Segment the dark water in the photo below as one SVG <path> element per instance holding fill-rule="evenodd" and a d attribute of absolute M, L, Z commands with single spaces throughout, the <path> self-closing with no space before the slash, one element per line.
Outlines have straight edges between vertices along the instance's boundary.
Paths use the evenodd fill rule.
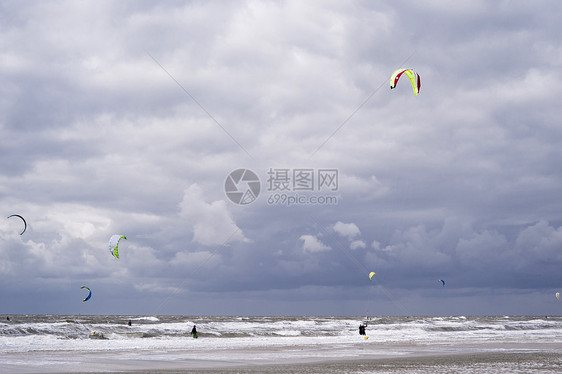
<path fill-rule="evenodd" d="M 123 334 L 128 334 L 132 337 L 153 338 L 190 336 L 192 326 L 196 324 L 201 336 L 226 338 L 233 337 L 288 336 L 317 337 L 350 335 L 356 334 L 358 325 L 366 319 L 362 317 L 317 317 L 303 316 L 299 317 L 237 316 L 135 316 L 113 315 L 16 315 L 0 321 L 0 339 L 19 336 L 40 335 L 60 338 L 77 339 L 84 338 L 92 331 L 103 333 L 107 336 Z M 413 337 L 418 334 L 426 339 L 446 333 L 468 333 L 487 332 L 491 335 L 510 331 L 517 332 L 539 332 L 544 335 L 558 335 L 562 329 L 562 317 L 510 316 L 482 316 L 470 317 L 458 316 L 436 317 L 371 317 L 367 320 L 368 332 L 376 331 L 380 336 Z"/>

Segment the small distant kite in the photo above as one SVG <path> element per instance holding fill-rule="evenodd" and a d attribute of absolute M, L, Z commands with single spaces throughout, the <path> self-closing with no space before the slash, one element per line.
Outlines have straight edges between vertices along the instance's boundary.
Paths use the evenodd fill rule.
<path fill-rule="evenodd" d="M 441 282 L 443 287 L 445 287 L 445 281 L 442 279 L 440 279 L 439 282 Z"/>
<path fill-rule="evenodd" d="M 395 88 L 400 78 L 405 73 L 409 78 L 411 82 L 415 95 L 418 95 L 421 88 L 421 81 L 420 77 L 414 70 L 410 69 L 399 69 L 394 71 L 390 79 L 390 87 L 391 89 Z"/>
<path fill-rule="evenodd" d="M 375 272 L 370 272 L 369 277 L 370 280 L 373 280 L 371 279 L 375 276 Z"/>
<path fill-rule="evenodd" d="M 27 228 L 27 224 L 25 219 L 20 215 L 16 214 L 13 214 L 9 216 L 6 218 L 16 217 L 20 218 L 23 222 L 24 224 L 24 228 L 22 232 L 20 234 L 21 236 L 25 232 Z"/>
<path fill-rule="evenodd" d="M 557 292 L 556 291 L 555 296 L 559 301 L 560 297 L 560 294 L 561 293 Z"/>
<path fill-rule="evenodd" d="M 83 299 L 83 303 L 84 302 L 90 299 L 92 295 L 92 293 L 90 289 L 86 286 L 82 286 L 81 289 L 85 289 L 89 291 L 89 293 L 87 297 Z"/>
<path fill-rule="evenodd" d="M 109 250 L 112 255 L 118 259 L 119 259 L 118 247 L 120 239 L 127 239 L 126 236 L 122 235 L 112 235 L 109 241 Z"/>

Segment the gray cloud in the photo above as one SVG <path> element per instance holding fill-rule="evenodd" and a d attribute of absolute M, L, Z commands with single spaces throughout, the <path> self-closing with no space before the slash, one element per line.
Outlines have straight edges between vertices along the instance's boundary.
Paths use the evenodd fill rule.
<path fill-rule="evenodd" d="M 52 2 L 0 2 L 0 30 L 3 36 L 0 63 L 0 206 L 6 215 L 24 214 L 30 226 L 22 237 L 12 220 L 0 221 L 0 298 L 8 313 L 363 314 L 366 310 L 383 314 L 556 314 L 550 295 L 562 285 L 560 243 L 562 238 L 559 104 L 561 76 L 559 5 L 551 3 L 473 2 L 453 7 L 443 2 L 405 3 L 253 2 Z M 268 191 L 269 169 L 338 169 L 337 191 Z M 230 202 L 223 191 L 226 175 L 242 167 L 258 173 L 263 187 L 257 201 L 244 207 Z M 390 91 L 387 78 L 401 64 L 415 69 L 422 77 L 421 95 L 414 96 L 406 80 Z M 337 197 L 337 204 L 271 204 L 284 193 L 294 197 Z M 127 235 L 118 261 L 109 254 L 106 243 L 115 232 Z M 80 286 L 87 283 L 94 292 L 90 302 L 82 303 Z M 377 271 L 376 280 L 368 281 L 369 271 Z M 440 287 L 436 280 L 447 279 L 447 288 Z"/>

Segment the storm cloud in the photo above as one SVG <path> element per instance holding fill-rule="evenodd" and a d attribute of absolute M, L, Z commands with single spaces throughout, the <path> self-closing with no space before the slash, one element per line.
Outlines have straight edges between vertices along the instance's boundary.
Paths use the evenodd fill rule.
<path fill-rule="evenodd" d="M 561 314 L 553 294 L 562 287 L 562 130 L 559 103 L 562 91 L 561 5 L 555 2 L 475 1 L 453 7 L 443 1 L 412 2 L 258 1 L 74 2 L 70 1 L 18 2 L 1 1 L 0 6 L 0 78 L 0 207 L 4 215 L 22 214 L 30 225 L 22 236 L 18 220 L 0 221 L 0 296 L 2 313 L 245 314 L 340 315 L 387 314 Z M 242 167 L 258 175 L 261 189 L 236 205 L 224 192 L 228 174 Z M 406 76 L 390 91 L 389 76 L 400 67 L 412 68 L 421 75 L 421 93 L 415 97 Z M 111 234 L 124 234 L 118 261 L 109 254 L 107 243 Z M 90 287 L 93 297 L 84 304 L 82 286 Z M 247 193 L 249 180 L 239 180 L 238 188 Z"/>

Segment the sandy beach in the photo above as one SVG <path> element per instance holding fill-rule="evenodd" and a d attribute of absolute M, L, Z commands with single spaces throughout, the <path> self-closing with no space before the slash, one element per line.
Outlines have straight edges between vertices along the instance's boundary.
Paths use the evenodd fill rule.
<path fill-rule="evenodd" d="M 247 349 L 210 350 L 201 352 L 181 351 L 132 351 L 78 353 L 74 352 L 31 352 L 0 355 L 0 372 L 5 374 L 18 373 L 113 373 L 122 372 L 145 373 L 393 373 L 479 373 L 509 373 L 556 373 L 562 371 L 562 346 L 557 343 L 521 342 L 523 343 L 498 344 L 490 343 L 483 344 L 423 345 L 386 344 L 354 344 L 332 348 L 324 346 L 315 347 L 305 346 L 270 347 Z"/>
<path fill-rule="evenodd" d="M 405 357 L 362 359 L 355 359 L 299 364 L 291 364 L 267 365 L 256 367 L 209 369 L 203 369 L 191 371 L 169 371 L 166 373 L 180 373 L 184 372 L 197 373 L 295 373 L 316 374 L 335 373 L 434 373 L 438 374 L 443 373 L 531 373 L 535 372 L 546 373 L 559 373 L 562 369 L 562 355 L 554 353 L 512 353 L 472 353 L 444 355 L 433 354 L 418 356 L 416 355 Z"/>

